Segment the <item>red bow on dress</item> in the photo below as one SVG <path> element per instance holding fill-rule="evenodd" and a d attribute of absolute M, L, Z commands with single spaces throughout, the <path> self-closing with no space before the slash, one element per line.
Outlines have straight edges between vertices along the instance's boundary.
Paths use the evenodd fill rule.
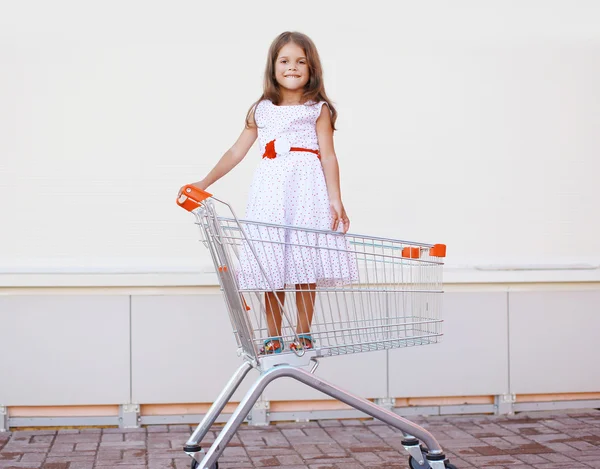
<path fill-rule="evenodd" d="M 275 140 L 271 140 L 273 141 L 268 142 L 265 147 L 265 151 L 262 158 L 274 159 L 277 155 L 275 148 Z M 289 151 L 308 152 L 316 154 L 320 160 L 320 150 L 302 148 L 298 147 L 291 147 Z"/>
<path fill-rule="evenodd" d="M 264 155 L 263 153 L 263 158 L 267 158 L 272 159 L 276 158 L 277 154 L 275 150 L 275 140 L 272 140 L 266 144 L 265 151 Z"/>

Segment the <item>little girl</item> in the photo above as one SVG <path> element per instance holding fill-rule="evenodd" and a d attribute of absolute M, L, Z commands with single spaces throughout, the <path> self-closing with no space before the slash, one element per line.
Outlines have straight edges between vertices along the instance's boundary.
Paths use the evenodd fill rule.
<path fill-rule="evenodd" d="M 316 47 L 309 37 L 297 32 L 284 32 L 275 39 L 270 48 L 265 73 L 262 97 L 248 110 L 245 127 L 235 144 L 226 152 L 205 178 L 193 185 L 204 190 L 225 175 L 242 161 L 258 137 L 262 160 L 257 169 L 250 190 L 245 219 L 253 221 L 323 230 L 340 230 L 347 233 L 350 223 L 341 199 L 338 163 L 334 149 L 333 134 L 337 112 L 325 93 L 320 60 Z M 314 309 L 316 287 L 342 284 L 356 278 L 356 268 L 352 262 L 332 262 L 314 249 L 306 256 L 306 246 L 320 246 L 317 234 L 304 236 L 302 240 L 298 240 L 298 232 L 293 233 L 299 246 L 290 246 L 290 230 L 248 224 L 245 229 L 250 239 L 276 239 L 269 249 L 257 248 L 252 254 L 243 249 L 240 255 L 240 289 L 265 290 L 265 305 L 269 337 L 264 344 L 263 353 L 279 353 L 285 348 L 281 335 L 282 313 L 286 285 L 295 286 L 298 321 L 296 332 L 298 340 L 289 346 L 293 349 L 314 347 L 310 330 Z M 345 242 L 338 236 L 332 236 L 334 249 Z M 332 240 L 326 240 L 324 244 L 331 248 Z M 264 269 L 268 270 L 268 278 L 264 279 Z M 256 261 L 256 256 L 262 267 L 262 271 Z"/>

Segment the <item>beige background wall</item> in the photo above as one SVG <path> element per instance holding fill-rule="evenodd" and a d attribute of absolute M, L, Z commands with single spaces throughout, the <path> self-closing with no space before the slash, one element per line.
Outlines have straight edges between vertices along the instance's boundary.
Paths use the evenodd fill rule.
<path fill-rule="evenodd" d="M 478 269 L 558 265 L 562 269 L 553 280 L 600 280 L 598 270 L 573 270 L 600 265 L 600 227 L 595 204 L 600 198 L 597 130 L 600 118 L 597 85 L 600 80 L 600 5 L 592 1 L 460 2 L 321 2 L 310 0 L 301 4 L 276 2 L 180 2 L 2 2 L 0 9 L 0 188 L 1 217 L 0 272 L 6 284 L 37 284 L 33 273 L 61 274 L 44 280 L 47 285 L 59 284 L 67 273 L 160 273 L 159 283 L 185 283 L 185 272 L 201 273 L 213 269 L 188 216 L 174 205 L 174 197 L 181 184 L 202 178 L 241 131 L 246 110 L 260 94 L 267 49 L 272 39 L 283 30 L 302 30 L 314 38 L 322 56 L 327 88 L 340 113 L 336 144 L 342 171 L 343 195 L 356 232 L 449 244 L 448 274 L 475 281 L 488 275 Z M 238 169 L 212 188 L 243 215 L 247 188 L 260 154 L 255 147 Z M 520 273 L 504 275 L 504 281 L 520 281 Z M 114 275 L 107 283 L 121 283 Z"/>

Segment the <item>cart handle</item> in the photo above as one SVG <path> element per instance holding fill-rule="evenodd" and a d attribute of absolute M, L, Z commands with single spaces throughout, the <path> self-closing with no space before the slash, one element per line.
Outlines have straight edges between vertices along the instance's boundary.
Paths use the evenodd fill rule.
<path fill-rule="evenodd" d="M 199 207 L 203 201 L 207 199 L 213 195 L 196 187 L 190 184 L 189 184 L 182 187 L 179 191 L 178 196 L 176 201 L 178 205 L 187 210 L 191 212 Z"/>

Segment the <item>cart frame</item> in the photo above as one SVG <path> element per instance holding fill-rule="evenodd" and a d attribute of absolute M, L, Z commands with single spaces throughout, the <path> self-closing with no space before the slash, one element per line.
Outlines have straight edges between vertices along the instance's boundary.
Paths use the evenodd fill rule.
<path fill-rule="evenodd" d="M 257 345 L 265 334 L 256 337 L 258 328 L 256 320 L 249 317 L 248 294 L 275 291 L 265 267 L 257 262 L 263 281 L 267 282 L 269 288 L 240 288 L 232 257 L 231 234 L 226 232 L 229 226 L 239 227 L 237 246 L 242 244 L 256 256 L 256 241 L 250 238 L 243 227 L 243 223 L 255 223 L 238 219 L 230 205 L 191 185 L 181 188 L 177 200 L 178 204 L 194 214 L 202 234 L 202 240 L 210 251 L 229 312 L 238 345 L 238 352 L 245 360 L 232 376 L 186 443 L 184 450 L 192 459 L 192 468 L 214 469 L 218 467 L 218 459 L 267 386 L 276 379 L 289 377 L 344 403 L 401 431 L 404 436 L 402 444 L 409 454 L 410 467 L 414 469 L 433 469 L 454 468 L 445 456 L 440 445 L 431 433 L 406 419 L 365 399 L 339 388 L 314 374 L 320 358 L 331 355 L 436 343 L 441 335 L 441 318 L 417 321 L 411 316 L 407 318 L 424 330 L 408 329 L 406 320 L 399 326 L 392 321 L 382 325 L 380 317 L 371 315 L 369 326 L 346 328 L 354 334 L 341 334 L 337 331 L 333 340 L 325 329 L 321 337 L 324 346 L 268 355 L 260 352 Z M 427 282 L 425 291 L 394 287 L 375 289 L 372 282 L 352 289 L 352 295 L 374 294 L 397 295 L 418 294 L 417 298 L 441 293 L 441 258 L 445 256 L 445 246 L 403 242 L 401 268 L 435 268 L 435 282 Z M 208 450 L 204 452 L 200 444 L 252 367 L 256 368 L 260 373 Z M 395 334 L 393 339 L 381 340 L 381 333 L 365 345 L 365 333 L 373 334 L 372 330 Z M 227 206 L 233 218 L 217 217 L 214 202 Z M 430 303 L 419 300 L 411 303 L 411 308 L 431 309 Z M 294 227 L 262 224 L 273 229 L 298 229 Z M 335 294 L 348 293 L 348 288 L 332 288 Z M 394 240 L 368 237 L 383 242 L 398 242 Z M 286 322 L 292 322 L 282 303 Z M 289 333 L 297 339 L 298 335 L 291 328 Z M 425 259 L 420 259 L 422 251 L 426 251 Z M 364 258 L 376 258 L 370 252 Z M 435 308 L 440 309 L 440 302 L 434 302 Z M 327 322 L 328 327 L 340 324 Z M 414 249 L 418 249 L 418 255 L 414 255 Z M 359 313 L 368 311 L 360 308 Z M 307 372 L 303 367 L 311 367 Z M 329 232 L 328 236 L 338 235 Z"/>

